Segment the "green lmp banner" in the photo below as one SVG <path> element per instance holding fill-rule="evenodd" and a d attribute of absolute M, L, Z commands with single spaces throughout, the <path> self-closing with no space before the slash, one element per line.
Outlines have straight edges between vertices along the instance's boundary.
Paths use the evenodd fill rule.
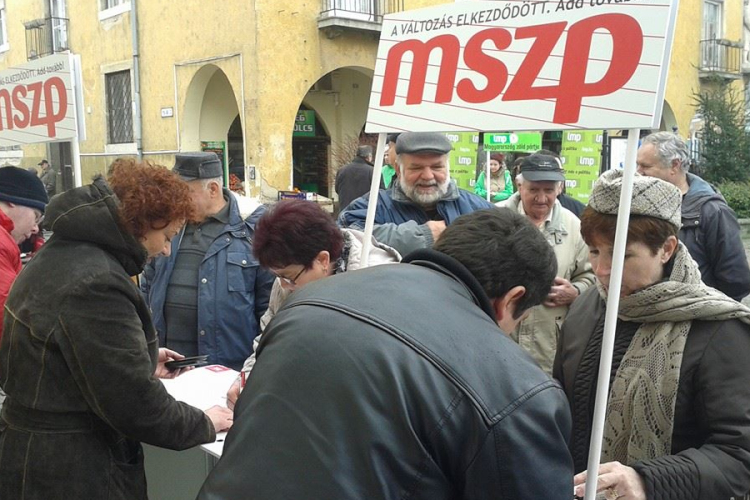
<path fill-rule="evenodd" d="M 474 190 L 478 143 L 479 141 L 479 133 L 475 132 L 446 132 L 446 136 L 453 146 L 453 150 L 449 153 L 450 177 L 455 180 L 459 188 L 473 192 Z"/>
<path fill-rule="evenodd" d="M 316 133 L 315 128 L 315 110 L 299 110 L 296 116 L 293 134 L 294 137 L 315 137 Z"/>
<path fill-rule="evenodd" d="M 594 181 L 598 178 L 601 164 L 602 136 L 602 130 L 565 130 L 562 135 L 562 142 L 561 157 L 565 171 L 567 194 L 587 205 Z"/>
<path fill-rule="evenodd" d="M 520 133 L 504 132 L 484 132 L 484 149 L 491 151 L 518 152 L 523 152 L 534 153 L 542 148 L 542 134 L 539 132 L 524 132 Z"/>

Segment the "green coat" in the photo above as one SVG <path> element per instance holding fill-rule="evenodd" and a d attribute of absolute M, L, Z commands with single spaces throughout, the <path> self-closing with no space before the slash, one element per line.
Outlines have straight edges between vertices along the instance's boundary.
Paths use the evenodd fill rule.
<path fill-rule="evenodd" d="M 495 202 L 503 201 L 509 198 L 513 193 L 513 185 L 509 171 L 505 169 L 503 174 L 504 182 L 504 188 L 495 194 L 490 201 Z M 475 185 L 475 194 L 486 199 L 487 192 L 485 178 L 485 172 L 481 171 Z"/>
<path fill-rule="evenodd" d="M 392 181 L 395 175 L 395 169 L 392 165 L 384 164 L 381 171 L 382 175 L 383 184 L 385 189 L 389 189 Z"/>

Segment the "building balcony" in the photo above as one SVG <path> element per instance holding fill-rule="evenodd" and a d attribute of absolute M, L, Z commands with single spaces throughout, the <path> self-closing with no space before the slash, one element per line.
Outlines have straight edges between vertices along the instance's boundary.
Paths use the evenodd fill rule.
<path fill-rule="evenodd" d="M 32 60 L 68 50 L 68 19 L 64 18 L 49 17 L 47 18 L 34 20 L 24 23 L 26 30 L 26 38 L 27 60 Z"/>
<path fill-rule="evenodd" d="M 717 77 L 730 80 L 739 79 L 742 77 L 742 68 L 743 48 L 741 43 L 724 39 L 712 39 L 700 41 L 700 51 L 699 74 L 700 78 L 710 78 Z"/>
<path fill-rule="evenodd" d="M 322 9 L 318 21 L 318 27 L 325 32 L 329 38 L 333 38 L 348 30 L 369 33 L 379 37 L 382 27 L 383 16 L 391 13 L 404 11 L 403 0 L 322 0 Z"/>

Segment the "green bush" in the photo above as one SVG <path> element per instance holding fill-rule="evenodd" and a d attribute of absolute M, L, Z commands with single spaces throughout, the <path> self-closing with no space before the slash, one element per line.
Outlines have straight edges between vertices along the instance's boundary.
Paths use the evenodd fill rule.
<path fill-rule="evenodd" d="M 750 162 L 750 133 L 746 127 L 748 119 L 744 96 L 731 84 L 722 79 L 713 79 L 713 85 L 706 90 L 694 96 L 698 115 L 702 117 L 704 125 L 699 134 L 702 144 L 699 161 L 701 177 L 712 183 L 721 183 L 730 181 L 745 182 L 749 179 L 747 166 Z"/>
<path fill-rule="evenodd" d="M 739 218 L 750 218 L 750 182 L 724 182 L 717 186 L 729 205 L 736 213 Z"/>

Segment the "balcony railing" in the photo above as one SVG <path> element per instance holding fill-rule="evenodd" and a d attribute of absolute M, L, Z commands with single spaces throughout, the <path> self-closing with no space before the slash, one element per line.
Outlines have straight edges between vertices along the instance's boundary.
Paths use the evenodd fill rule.
<path fill-rule="evenodd" d="M 327 30 L 330 37 L 336 36 L 343 29 L 354 29 L 379 33 L 382 25 L 383 15 L 404 11 L 404 0 L 322 0 L 322 8 L 318 23 L 319 28 Z"/>
<path fill-rule="evenodd" d="M 68 19 L 64 18 L 50 17 L 42 19 L 38 19 L 24 23 L 26 30 L 26 37 L 27 59 L 31 60 L 67 50 L 69 49 L 68 42 Z"/>
<path fill-rule="evenodd" d="M 738 42 L 734 42 L 723 39 L 713 39 L 700 41 L 700 70 L 705 76 L 709 74 L 716 74 L 728 78 L 737 78 L 741 77 L 742 62 L 742 45 Z"/>

